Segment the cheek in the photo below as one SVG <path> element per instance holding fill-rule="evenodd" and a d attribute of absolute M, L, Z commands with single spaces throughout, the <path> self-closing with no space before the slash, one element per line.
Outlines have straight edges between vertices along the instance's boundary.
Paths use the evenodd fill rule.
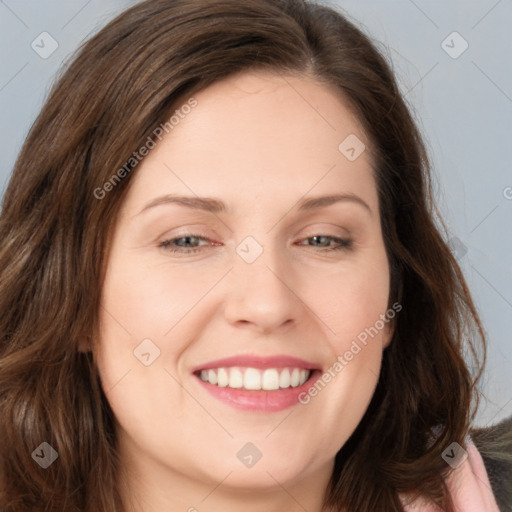
<path fill-rule="evenodd" d="M 306 279 L 303 290 L 305 301 L 323 322 L 324 327 L 333 347 L 337 352 L 347 350 L 352 340 L 359 336 L 364 339 L 364 333 L 377 324 L 377 329 L 385 336 L 385 330 L 381 320 L 382 316 L 386 314 L 390 289 L 389 284 L 389 274 L 386 257 L 383 253 L 382 257 L 358 260 L 349 265 L 340 265 L 338 270 L 327 273 L 317 273 Z"/>
<path fill-rule="evenodd" d="M 202 268 L 186 269 L 176 266 L 172 266 L 166 261 L 148 264 L 143 259 L 126 255 L 121 259 L 112 257 L 103 288 L 102 304 L 105 308 L 102 312 L 106 329 L 113 328 L 114 332 L 120 332 L 119 327 L 124 328 L 124 337 L 128 331 L 132 338 L 141 340 L 145 338 L 162 339 L 200 300 L 218 279 L 219 274 Z"/>
<path fill-rule="evenodd" d="M 172 380 L 163 369 L 174 368 L 180 355 L 186 347 L 187 336 L 177 336 L 177 332 L 187 328 L 190 313 L 209 289 L 218 281 L 218 274 L 212 272 L 170 267 L 167 263 L 149 264 L 125 253 L 122 258 L 112 254 L 104 283 L 100 312 L 100 341 L 95 350 L 98 367 L 104 391 L 114 390 L 109 396 L 109 401 L 118 397 L 114 404 L 121 409 L 121 417 L 134 414 L 132 409 L 123 410 L 123 395 L 130 386 L 135 386 L 127 395 L 128 406 L 142 389 L 162 390 L 172 385 Z M 143 366 L 145 353 L 149 353 L 150 366 Z M 148 398 L 141 395 L 139 402 L 146 403 Z"/>
<path fill-rule="evenodd" d="M 336 425 L 332 435 L 336 442 L 344 442 L 355 428 L 362 417 L 373 395 L 380 371 L 383 349 L 390 335 L 389 324 L 395 313 L 388 311 L 389 281 L 389 273 L 384 249 L 373 253 L 372 258 L 354 259 L 352 265 L 346 265 L 336 272 L 332 272 L 328 275 L 316 275 L 310 286 L 315 285 L 307 296 L 308 303 L 322 321 L 317 324 L 325 327 L 326 347 L 328 363 L 320 382 L 311 392 L 311 400 L 325 405 L 325 411 L 318 414 L 326 414 L 325 424 Z M 340 417 L 344 418 L 343 427 L 338 426 Z M 306 402 L 310 396 L 304 396 Z"/>

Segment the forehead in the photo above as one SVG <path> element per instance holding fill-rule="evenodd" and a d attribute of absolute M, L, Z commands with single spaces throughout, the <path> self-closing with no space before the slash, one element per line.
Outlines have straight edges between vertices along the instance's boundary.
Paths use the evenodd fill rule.
<path fill-rule="evenodd" d="M 357 152 L 369 144 L 357 118 L 333 88 L 307 77 L 261 72 L 246 72 L 216 83 L 194 95 L 195 107 L 183 111 L 171 132 L 162 139 L 137 168 L 134 179 L 132 196 L 154 196 L 167 192 L 226 197 L 227 202 L 242 199 L 265 205 L 266 201 L 301 197 L 311 189 L 312 194 L 343 192 L 366 193 L 369 202 L 376 201 L 372 168 L 369 151 L 363 151 L 358 158 L 351 161 L 343 151 L 345 140 L 360 142 Z"/>

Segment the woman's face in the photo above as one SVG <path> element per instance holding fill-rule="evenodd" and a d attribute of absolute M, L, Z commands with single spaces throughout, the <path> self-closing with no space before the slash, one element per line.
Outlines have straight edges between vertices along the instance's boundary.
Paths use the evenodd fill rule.
<path fill-rule="evenodd" d="M 373 395 L 380 369 L 382 352 L 391 337 L 388 306 L 389 270 L 380 224 L 378 198 L 367 141 L 357 120 L 331 89 L 310 79 L 260 73 L 242 73 L 196 94 L 193 108 L 181 108 L 179 121 L 138 166 L 115 227 L 101 303 L 101 336 L 95 349 L 103 387 L 118 422 L 120 454 L 142 481 L 180 482 L 179 491 L 186 495 L 187 482 L 203 483 L 210 491 L 223 480 L 222 489 L 295 488 L 299 494 L 307 489 L 307 482 L 327 482 L 335 455 L 359 423 Z"/>

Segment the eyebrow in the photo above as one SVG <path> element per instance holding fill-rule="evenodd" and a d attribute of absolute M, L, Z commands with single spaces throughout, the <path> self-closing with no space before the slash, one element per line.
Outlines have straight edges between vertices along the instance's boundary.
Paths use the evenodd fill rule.
<path fill-rule="evenodd" d="M 178 204 L 187 208 L 200 210 L 216 214 L 227 212 L 226 204 L 219 199 L 204 197 L 182 196 L 169 194 L 158 197 L 149 202 L 137 215 L 151 208 L 162 205 L 169 204 Z M 371 215 L 372 211 L 369 205 L 360 197 L 354 194 L 349 193 L 339 194 L 306 198 L 302 199 L 297 204 L 298 211 L 309 211 L 323 208 L 339 202 L 350 202 L 363 206 Z"/>

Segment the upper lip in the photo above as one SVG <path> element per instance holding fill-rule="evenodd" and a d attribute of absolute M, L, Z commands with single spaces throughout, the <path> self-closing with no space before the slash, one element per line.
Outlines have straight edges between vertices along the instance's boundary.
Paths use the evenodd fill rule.
<path fill-rule="evenodd" d="M 191 372 L 196 372 L 202 370 L 236 366 L 241 367 L 248 367 L 261 369 L 274 368 L 282 368 L 286 367 L 301 368 L 311 370 L 316 370 L 321 368 L 318 364 L 295 357 L 286 355 L 263 356 L 253 355 L 238 355 L 208 362 L 195 367 Z"/>

